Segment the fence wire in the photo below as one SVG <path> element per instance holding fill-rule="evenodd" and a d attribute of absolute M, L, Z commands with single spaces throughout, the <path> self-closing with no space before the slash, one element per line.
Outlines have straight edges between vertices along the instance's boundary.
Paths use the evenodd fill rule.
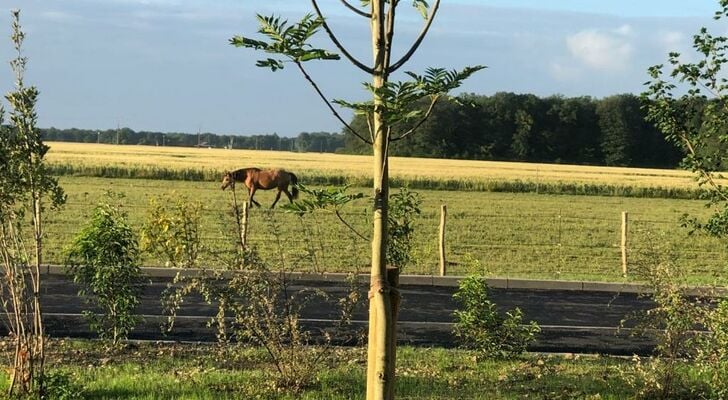
<path fill-rule="evenodd" d="M 486 272 L 490 275 L 520 277 L 603 279 L 622 279 L 622 262 L 620 205 L 617 200 L 608 215 L 590 212 L 589 205 L 604 207 L 599 201 L 579 200 L 585 211 L 566 209 L 543 211 L 523 211 L 509 206 L 508 198 L 487 208 L 450 209 L 447 220 L 445 245 L 448 262 L 448 273 L 457 275 L 473 272 Z M 370 243 L 360 239 L 339 222 L 332 213 L 319 212 L 301 217 L 280 209 L 267 210 L 251 209 L 249 239 L 265 260 L 274 263 L 284 260 L 298 269 L 337 272 L 365 270 L 371 253 Z M 658 250 L 674 254 L 675 262 L 684 267 L 688 274 L 725 276 L 728 255 L 723 244 L 711 237 L 692 237 L 688 244 L 688 229 L 680 227 L 680 215 L 661 216 L 646 211 L 629 213 L 626 248 L 628 267 L 643 255 Z M 46 228 L 46 260 L 53 263 L 63 263 L 63 248 L 81 228 L 93 210 L 92 196 L 77 195 L 70 199 L 62 212 L 50 215 Z M 404 273 L 432 274 L 438 271 L 439 249 L 438 237 L 439 207 L 430 206 L 414 219 L 415 232 L 412 238 L 413 263 L 404 267 Z M 219 200 L 205 204 L 201 239 L 209 250 L 207 264 L 231 249 L 235 242 L 235 233 L 227 197 L 219 196 Z M 343 216 L 359 232 L 369 232 L 371 218 L 365 206 L 346 209 Z M 149 206 L 141 197 L 124 202 L 123 208 L 129 213 L 131 223 L 140 229 Z M 170 190 L 167 186 L 155 184 L 134 185 L 150 192 Z M 144 263 L 148 265 L 163 265 L 164 261 L 145 254 Z M 199 186 L 205 190 L 214 190 L 209 184 Z"/>

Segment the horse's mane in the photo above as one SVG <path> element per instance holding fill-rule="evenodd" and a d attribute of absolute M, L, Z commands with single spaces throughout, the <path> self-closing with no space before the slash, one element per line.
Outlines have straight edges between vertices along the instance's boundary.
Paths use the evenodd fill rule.
<path fill-rule="evenodd" d="M 231 175 L 234 180 L 238 180 L 241 181 L 245 179 L 247 175 L 248 171 L 252 171 L 259 170 L 258 168 L 253 167 L 250 167 L 246 168 L 242 168 L 231 172 Z"/>

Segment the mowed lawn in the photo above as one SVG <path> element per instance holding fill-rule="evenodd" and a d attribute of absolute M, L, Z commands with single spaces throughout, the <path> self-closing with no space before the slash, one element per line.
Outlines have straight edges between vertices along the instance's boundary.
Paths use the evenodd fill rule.
<path fill-rule="evenodd" d="M 274 386 L 275 370 L 262 348 L 233 349 L 212 345 L 178 344 L 131 344 L 127 349 L 109 354 L 102 351 L 98 342 L 62 341 L 50 345 L 47 371 L 64 374 L 76 385 L 75 392 L 83 391 L 84 399 L 146 400 L 175 399 L 275 399 L 348 400 L 365 398 L 366 352 L 362 347 L 333 348 L 330 356 L 322 360 L 311 385 L 297 393 Z M 496 400 L 534 398 L 565 399 L 622 399 L 634 397 L 637 388 L 628 383 L 635 375 L 632 361 L 605 357 L 569 355 L 562 356 L 526 355 L 513 361 L 482 360 L 474 353 L 466 350 L 399 347 L 397 354 L 396 398 L 414 400 L 426 399 L 439 400 L 482 399 Z M 0 390 L 4 390 L 7 379 L 1 379 Z M 1 371 L 0 377 L 5 378 L 5 371 Z"/>
<path fill-rule="evenodd" d="M 239 150 L 145 146 L 48 142 L 50 149 L 46 159 L 53 164 L 66 164 L 89 167 L 152 168 L 167 168 L 173 170 L 183 170 L 192 169 L 216 172 L 250 166 L 267 167 L 282 167 L 301 175 L 367 177 L 371 176 L 372 160 L 371 156 L 344 155 L 325 153 L 301 153 L 274 151 Z M 390 157 L 390 176 L 394 178 L 436 180 L 458 180 L 479 182 L 516 180 L 543 183 L 569 183 L 614 185 L 638 187 L 666 187 L 686 189 L 694 188 L 695 184 L 690 173 L 686 171 L 663 169 L 578 166 L 567 165 L 507 162 Z"/>
<path fill-rule="evenodd" d="M 689 200 L 553 195 L 529 193 L 497 193 L 418 190 L 423 200 L 422 213 L 415 221 L 414 264 L 406 267 L 404 273 L 433 274 L 437 271 L 440 206 L 445 203 L 448 208 L 446 243 L 450 274 L 457 275 L 484 270 L 488 275 L 528 278 L 603 280 L 622 280 L 620 241 L 621 211 L 629 211 L 629 280 L 639 279 L 636 262 L 654 250 L 673 253 L 693 283 L 728 283 L 726 267 L 728 259 L 724 244 L 712 238 L 697 236 L 688 239 L 688 230 L 680 227 L 679 221 L 682 214 L 704 215 L 708 212 L 703 201 Z M 59 181 L 69 195 L 68 204 L 60 211 L 51 215 L 47 230 L 47 261 L 53 263 L 63 262 L 61 250 L 88 219 L 93 207 L 107 190 L 124 193 L 123 205 L 136 229 L 142 226 L 150 198 L 163 194 L 186 197 L 203 203 L 203 240 L 214 254 L 224 254 L 229 250 L 235 234 L 232 224 L 230 191 L 220 191 L 219 183 L 130 179 L 115 179 L 63 176 Z M 332 215 L 322 212 L 301 218 L 278 209 L 273 212 L 258 208 L 251 210 L 250 241 L 255 244 L 263 258 L 277 267 L 307 271 L 366 271 L 370 254 L 370 243 L 356 237 Z M 344 210 L 345 219 L 366 235 L 370 231 L 369 202 L 363 199 Z M 256 197 L 265 207 L 273 201 L 273 192 L 260 192 Z M 207 254 L 203 259 L 204 264 L 213 265 L 220 262 L 217 256 Z M 145 255 L 145 265 L 163 265 L 164 261 Z M 371 193 L 369 188 L 350 188 L 351 192 Z"/>

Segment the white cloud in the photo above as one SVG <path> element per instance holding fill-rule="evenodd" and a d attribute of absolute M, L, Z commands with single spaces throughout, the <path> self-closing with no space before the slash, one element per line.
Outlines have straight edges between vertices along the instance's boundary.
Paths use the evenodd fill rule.
<path fill-rule="evenodd" d="M 660 40 L 664 45 L 668 49 L 677 47 L 683 45 L 687 37 L 682 32 L 676 31 L 668 31 L 661 34 Z"/>
<path fill-rule="evenodd" d="M 608 71 L 621 71 L 626 69 L 630 62 L 633 51 L 633 47 L 628 40 L 623 34 L 617 35 L 605 33 L 594 30 L 586 30 L 577 33 L 566 38 L 567 47 L 571 55 L 579 61 L 589 67 L 597 70 Z"/>
<path fill-rule="evenodd" d="M 633 31 L 633 29 L 630 25 L 626 24 L 625 24 L 614 30 L 614 32 L 620 35 L 627 36 L 631 35 Z"/>

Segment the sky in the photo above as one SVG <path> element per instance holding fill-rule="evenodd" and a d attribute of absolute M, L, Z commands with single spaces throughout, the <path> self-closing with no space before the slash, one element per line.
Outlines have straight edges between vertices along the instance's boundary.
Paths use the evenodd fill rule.
<path fill-rule="evenodd" d="M 254 62 L 265 55 L 228 45 L 233 35 L 257 36 L 256 14 L 278 14 L 293 21 L 311 10 L 309 1 L 299 0 L 36 0 L 0 0 L 0 61 L 16 57 L 10 39 L 10 9 L 21 8 L 21 22 L 27 35 L 23 53 L 29 58 L 26 82 L 39 88 L 38 123 L 40 127 L 107 129 L 119 126 L 139 130 L 194 133 L 198 131 L 222 134 L 278 134 L 284 136 L 317 131 L 339 132 L 342 127 L 295 68 L 274 72 L 256 67 Z M 690 61 L 692 36 L 703 25 L 717 34 L 728 35 L 728 23 L 711 19 L 719 0 L 443 0 L 429 35 L 403 70 L 419 72 L 430 66 L 457 69 L 478 64 L 489 66 L 468 80 L 458 91 L 486 95 L 503 91 L 552 95 L 605 97 L 613 94 L 642 92 L 648 66 L 665 62 L 669 51 L 679 51 Z M 313 64 L 309 70 L 328 97 L 360 102 L 368 97 L 361 84 L 370 79 L 344 59 Z M 349 11 L 337 0 L 320 0 L 321 7 L 337 36 L 358 59 L 370 64 L 371 56 L 367 21 Z M 423 19 L 403 1 L 395 38 L 395 54 L 405 52 L 420 30 Z M 4 94 L 13 88 L 13 75 L 7 62 L 0 64 L 0 89 Z M 334 50 L 323 32 L 315 43 Z M 392 79 L 405 79 L 401 73 Z"/>

